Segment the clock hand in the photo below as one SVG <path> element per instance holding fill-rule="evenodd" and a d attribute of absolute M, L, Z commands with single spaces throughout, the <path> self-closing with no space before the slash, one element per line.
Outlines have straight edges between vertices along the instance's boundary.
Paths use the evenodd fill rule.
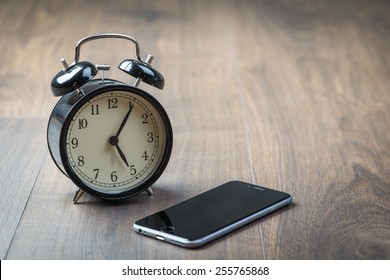
<path fill-rule="evenodd" d="M 134 105 L 130 102 L 129 103 L 129 109 L 121 123 L 119 128 L 115 136 L 110 137 L 109 141 L 111 145 L 115 146 L 121 158 L 128 167 L 129 167 L 129 165 L 125 156 L 118 144 L 119 143 L 119 139 L 118 138 L 121 132 L 125 125 L 126 124 L 131 112 Z"/>
<path fill-rule="evenodd" d="M 125 156 L 123 152 L 119 146 L 118 143 L 119 143 L 119 139 L 115 136 L 112 136 L 111 138 L 110 136 L 109 143 L 112 145 L 116 148 L 121 158 L 127 166 L 128 168 L 129 166 L 129 165 Z"/>
<path fill-rule="evenodd" d="M 134 105 L 133 104 L 129 102 L 129 109 L 122 122 L 119 128 L 117 134 L 116 132 L 116 137 L 118 138 L 128 119 Z"/>
<path fill-rule="evenodd" d="M 125 163 L 127 166 L 128 168 L 129 166 L 129 165 L 124 154 L 120 148 L 118 144 L 114 145 L 116 148 L 121 158 Z"/>

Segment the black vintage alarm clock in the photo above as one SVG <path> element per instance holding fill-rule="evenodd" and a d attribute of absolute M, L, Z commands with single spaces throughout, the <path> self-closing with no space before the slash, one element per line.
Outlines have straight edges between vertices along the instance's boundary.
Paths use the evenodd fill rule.
<path fill-rule="evenodd" d="M 70 65 L 62 58 L 64 68 L 52 79 L 51 88 L 54 96 L 62 96 L 52 111 L 48 124 L 47 133 L 47 140 L 50 153 L 54 161 L 60 170 L 72 180 L 78 188 L 72 202 L 76 203 L 84 192 L 103 199 L 124 199 L 144 191 L 152 195 L 151 185 L 160 177 L 167 165 L 172 151 L 173 136 L 171 124 L 167 114 L 162 106 L 154 97 L 137 87 L 141 81 L 160 89 L 164 88 L 164 77 L 150 66 L 153 56 L 149 55 L 145 60 L 141 60 L 139 44 L 135 39 L 127 35 L 112 33 L 106 33 L 85 37 L 78 42 L 75 49 L 75 59 Z M 118 68 L 136 78 L 136 83 L 132 86 L 116 80 L 104 78 L 104 72 L 109 70 L 110 66 L 106 64 L 95 64 L 85 61 L 79 61 L 81 46 L 90 41 L 100 39 L 122 39 L 130 41 L 135 47 L 135 53 L 136 59 L 125 59 Z M 98 71 L 102 71 L 101 78 L 94 79 Z"/>

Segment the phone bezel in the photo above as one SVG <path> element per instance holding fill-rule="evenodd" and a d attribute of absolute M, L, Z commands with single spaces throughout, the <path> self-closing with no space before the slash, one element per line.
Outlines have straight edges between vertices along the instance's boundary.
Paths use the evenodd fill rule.
<path fill-rule="evenodd" d="M 258 211 L 231 224 L 229 224 L 220 229 L 196 239 L 189 239 L 184 237 L 158 230 L 152 228 L 137 224 L 137 223 L 145 218 L 136 221 L 133 225 L 133 229 L 138 233 L 162 241 L 176 245 L 181 247 L 190 248 L 195 248 L 200 247 L 233 231 L 259 219 L 265 216 L 274 212 L 279 209 L 284 207 L 290 204 L 292 200 L 292 196 L 286 193 L 288 197 Z M 234 181 L 223 184 L 236 183 L 245 184 L 250 185 L 255 188 L 265 189 L 267 191 L 273 191 L 281 193 L 280 191 L 275 190 L 259 186 L 252 184 L 239 181 Z M 199 196 L 208 192 L 205 192 L 198 195 Z M 196 196 L 193 197 L 188 200 L 196 197 Z M 159 213 L 157 212 L 151 215 Z M 171 207 L 175 207 L 176 205 Z"/>

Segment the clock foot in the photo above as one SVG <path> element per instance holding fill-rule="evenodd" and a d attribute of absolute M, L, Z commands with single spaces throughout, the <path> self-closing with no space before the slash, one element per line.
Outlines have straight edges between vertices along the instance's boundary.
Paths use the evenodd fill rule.
<path fill-rule="evenodd" d="M 77 188 L 77 189 L 74 196 L 73 201 L 74 204 L 76 204 L 80 198 L 84 193 L 84 191 L 79 188 Z"/>
<path fill-rule="evenodd" d="M 145 190 L 146 193 L 150 195 L 153 195 L 153 192 L 151 188 L 149 188 Z"/>

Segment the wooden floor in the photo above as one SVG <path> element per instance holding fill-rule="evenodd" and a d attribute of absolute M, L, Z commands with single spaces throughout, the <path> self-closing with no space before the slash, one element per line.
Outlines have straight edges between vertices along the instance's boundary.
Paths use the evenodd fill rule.
<path fill-rule="evenodd" d="M 390 259 L 390 1 L 247 1 L 80 1 L 20 1 L 2 0 L 0 4 L 0 199 L 0 259 Z M 162 103 L 170 116 L 174 132 L 174 146 L 171 159 L 165 172 L 155 184 L 153 197 L 143 194 L 120 203 L 104 202 L 88 195 L 83 196 L 79 204 L 71 204 L 75 186 L 57 169 L 50 156 L 46 142 L 46 125 L 52 109 L 58 99 L 50 94 L 50 81 L 62 67 L 59 59 L 73 60 L 75 43 L 82 37 L 100 32 L 116 32 L 131 35 L 140 42 L 142 56 L 152 53 L 155 57 L 154 67 L 165 76 L 166 86 L 163 92 L 146 85 L 141 85 Z M 183 249 L 133 233 L 132 225 L 135 220 L 235 178 L 292 193 L 294 203 L 285 209 L 198 250 Z M 125 42 L 108 40 L 85 45 L 81 54 L 83 60 L 116 65 L 124 59 L 134 57 L 132 46 Z M 122 80 L 127 78 L 113 67 L 109 77 Z"/>

